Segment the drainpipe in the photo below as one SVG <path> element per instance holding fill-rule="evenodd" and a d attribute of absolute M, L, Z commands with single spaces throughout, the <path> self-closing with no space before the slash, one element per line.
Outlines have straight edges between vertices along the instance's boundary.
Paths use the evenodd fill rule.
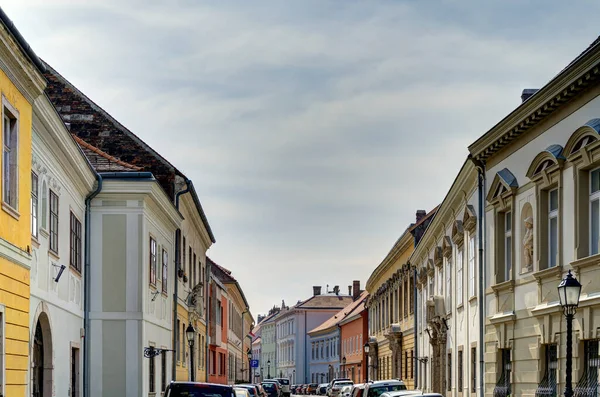
<path fill-rule="evenodd" d="M 177 228 L 175 234 L 175 270 L 173 300 L 173 329 L 172 342 L 173 346 L 172 363 L 172 381 L 176 381 L 176 373 L 177 359 L 176 354 L 178 347 L 178 340 L 179 330 L 177 326 L 178 291 L 178 272 L 181 266 L 181 229 Z M 179 212 L 179 202 L 180 196 L 190 191 L 189 184 L 190 186 L 190 179 L 185 180 L 186 186 L 184 190 L 177 192 L 175 196 L 175 207 Z"/>
<path fill-rule="evenodd" d="M 99 194 L 102 189 L 103 181 L 103 177 L 92 168 L 97 178 L 97 184 L 96 189 L 87 196 L 85 200 L 85 212 L 84 219 L 85 225 L 84 248 L 84 311 L 84 330 L 83 353 L 83 397 L 90 397 L 90 333 L 90 264 L 91 256 L 90 251 L 91 235 L 91 201 Z"/>
<path fill-rule="evenodd" d="M 475 159 L 469 154 L 469 158 L 473 163 L 477 169 L 478 187 L 478 269 L 479 275 L 478 298 L 479 320 L 480 324 L 479 331 L 479 393 L 481 397 L 485 397 L 484 380 L 484 346 L 484 334 L 485 316 L 484 310 L 485 298 L 484 293 L 485 273 L 484 275 L 485 267 L 484 263 L 485 259 L 484 251 L 485 243 L 484 236 L 485 220 L 484 205 L 486 176 L 485 175 L 485 162 Z"/>

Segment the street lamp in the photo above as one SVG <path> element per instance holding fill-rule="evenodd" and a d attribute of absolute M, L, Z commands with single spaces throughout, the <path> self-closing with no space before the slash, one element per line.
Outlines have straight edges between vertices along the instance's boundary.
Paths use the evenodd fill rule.
<path fill-rule="evenodd" d="M 193 350 L 195 334 L 196 332 L 194 328 L 191 323 L 190 323 L 186 329 L 186 335 L 190 349 L 190 379 L 193 383 L 195 381 L 194 360 L 194 348 Z"/>
<path fill-rule="evenodd" d="M 346 375 L 346 359 L 345 355 L 342 359 L 342 363 L 344 375 L 344 377 L 348 377 Z"/>
<path fill-rule="evenodd" d="M 365 370 L 366 376 L 366 383 L 370 382 L 369 381 L 369 363 L 368 365 L 369 357 L 369 351 L 370 347 L 368 342 L 366 342 L 364 346 L 365 357 L 366 361 L 366 366 Z"/>
<path fill-rule="evenodd" d="M 573 318 L 579 303 L 580 295 L 582 286 L 572 275 L 570 269 L 566 276 L 561 281 L 558 287 L 559 299 L 567 322 L 566 371 L 566 379 L 564 395 L 566 397 L 573 397 L 572 380 L 572 324 Z"/>
<path fill-rule="evenodd" d="M 247 353 L 248 361 L 249 383 L 252 383 L 252 371 L 251 364 L 252 356 L 253 356 L 251 351 L 249 349 Z"/>
<path fill-rule="evenodd" d="M 267 379 L 271 379 L 270 370 L 270 365 L 271 363 L 269 359 L 267 363 L 268 367 L 268 374 Z"/>

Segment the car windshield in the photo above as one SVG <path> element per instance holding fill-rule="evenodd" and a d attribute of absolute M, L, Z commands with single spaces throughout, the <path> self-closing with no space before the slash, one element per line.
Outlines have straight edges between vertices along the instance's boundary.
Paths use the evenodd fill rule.
<path fill-rule="evenodd" d="M 207 385 L 197 384 L 172 384 L 170 387 L 170 391 L 167 397 L 233 397 L 232 389 L 224 387 L 216 387 Z"/>
<path fill-rule="evenodd" d="M 273 383 L 263 383 L 263 388 L 266 390 L 274 390 L 276 387 L 277 386 Z"/>
<path fill-rule="evenodd" d="M 283 385 L 289 385 L 289 380 L 287 379 L 276 379 Z"/>
<path fill-rule="evenodd" d="M 335 387 L 339 387 L 350 386 L 354 384 L 351 382 L 345 381 L 343 382 L 337 382 L 335 383 Z"/>
<path fill-rule="evenodd" d="M 387 385 L 373 386 L 369 387 L 368 396 L 366 397 L 378 397 L 383 393 L 390 391 L 398 391 L 407 390 L 406 386 L 402 384 L 394 384 L 392 385 Z"/>
<path fill-rule="evenodd" d="M 235 389 L 235 391 L 236 397 L 247 397 L 248 393 L 249 392 L 245 389 Z"/>

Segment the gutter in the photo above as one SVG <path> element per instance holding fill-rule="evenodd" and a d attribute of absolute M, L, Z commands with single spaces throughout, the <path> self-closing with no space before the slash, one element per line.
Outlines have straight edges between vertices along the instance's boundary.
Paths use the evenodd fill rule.
<path fill-rule="evenodd" d="M 0 6 L 0 20 L 9 32 L 12 35 L 23 52 L 37 68 L 39 72 L 43 74 L 47 71 L 45 66 L 40 59 L 34 52 L 27 42 L 18 30 L 15 25 Z"/>
<path fill-rule="evenodd" d="M 469 154 L 469 158 L 473 163 L 477 169 L 478 175 L 478 266 L 479 277 L 478 294 L 478 305 L 480 322 L 479 333 L 479 396 L 485 397 L 484 374 L 485 367 L 484 356 L 484 327 L 485 323 L 484 302 L 485 304 L 484 287 L 485 279 L 484 274 L 485 268 L 484 264 L 485 258 L 484 251 L 485 243 L 484 238 L 485 218 L 484 207 L 486 178 L 485 173 L 485 163 L 475 159 Z"/>
<path fill-rule="evenodd" d="M 84 257 L 84 328 L 83 363 L 83 397 L 90 397 L 90 333 L 90 267 L 91 256 L 90 252 L 91 234 L 91 201 L 99 194 L 102 189 L 103 183 L 103 176 L 95 171 L 89 162 L 89 160 L 84 156 L 92 169 L 96 175 L 97 183 L 96 189 L 87 196 L 85 200 L 85 216 Z"/>
<path fill-rule="evenodd" d="M 176 381 L 177 354 L 179 330 L 177 326 L 178 291 L 178 272 L 181 266 L 181 229 L 177 228 L 175 235 L 175 272 L 173 294 L 173 327 L 172 344 L 173 348 L 172 363 L 172 381 Z M 176 193 L 175 198 L 175 207 L 179 212 L 179 200 L 180 196 L 190 191 L 190 180 L 186 180 L 186 189 L 183 190 Z"/>

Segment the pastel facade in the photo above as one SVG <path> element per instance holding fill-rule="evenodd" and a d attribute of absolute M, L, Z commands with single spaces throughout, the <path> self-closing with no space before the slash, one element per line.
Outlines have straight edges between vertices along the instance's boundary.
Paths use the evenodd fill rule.
<path fill-rule="evenodd" d="M 281 309 L 275 307 L 270 310 L 268 315 L 263 319 L 259 319 L 261 337 L 260 360 L 259 364 L 260 368 L 260 379 L 266 379 L 276 373 L 277 369 L 277 336 L 276 319 Z"/>
<path fill-rule="evenodd" d="M 342 376 L 349 378 L 355 383 L 364 383 L 367 379 L 367 356 L 364 351 L 364 346 L 368 340 L 368 313 L 365 307 L 365 303 L 369 294 L 365 290 L 357 299 L 358 303 L 351 311 L 349 310 L 344 318 L 339 322 L 340 332 L 341 353 L 342 358 L 346 358 L 345 364 L 342 364 Z"/>
<path fill-rule="evenodd" d="M 532 395 L 539 392 L 555 396 L 564 392 L 566 345 L 565 320 L 558 302 L 557 286 L 567 271 L 572 270 L 583 286 L 579 308 L 574 320 L 573 378 L 576 395 L 595 395 L 598 391 L 598 346 L 600 323 L 600 273 L 598 203 L 597 197 L 600 138 L 600 85 L 598 81 L 600 70 L 600 43 L 596 41 L 548 83 L 469 147 L 472 157 L 480 162 L 485 172 L 485 213 L 486 235 L 485 258 L 485 395 Z"/>
<path fill-rule="evenodd" d="M 398 378 L 403 380 L 409 388 L 414 388 L 414 300 L 414 282 L 413 271 L 408 260 L 414 249 L 415 241 L 419 239 L 434 215 L 435 211 L 428 213 L 421 210 L 417 212 L 416 223 L 411 225 L 407 229 L 397 241 L 382 262 L 374 271 L 369 278 L 366 285 L 369 296 L 366 303 L 369 313 L 369 380 L 376 380 Z"/>
<path fill-rule="evenodd" d="M 479 332 L 481 324 L 479 313 L 479 258 L 477 171 L 471 161 L 466 161 L 427 229 L 409 259 L 416 272 L 416 334 L 415 361 L 417 376 L 416 388 L 449 396 L 475 396 L 480 389 L 480 343 Z"/>
<path fill-rule="evenodd" d="M 58 395 L 81 396 L 83 376 L 84 284 L 85 273 L 84 256 L 86 197 L 93 191 L 96 179 L 95 172 L 47 98 L 42 96 L 34 103 L 33 124 L 31 187 L 31 240 L 32 254 L 30 286 L 30 336 L 31 340 L 30 391 L 33 395 L 46 395 L 52 391 Z"/>
<path fill-rule="evenodd" d="M 0 395 L 24 396 L 28 393 L 31 337 L 30 320 L 31 213 L 30 215 L 31 181 L 32 110 L 35 101 L 43 91 L 45 84 L 42 74 L 44 67 L 22 38 L 10 20 L 1 11 L 0 20 L 0 88 L 2 104 L 2 134 L 1 139 L 3 147 L 0 185 L 2 190 L 2 198 L 0 214 Z"/>

